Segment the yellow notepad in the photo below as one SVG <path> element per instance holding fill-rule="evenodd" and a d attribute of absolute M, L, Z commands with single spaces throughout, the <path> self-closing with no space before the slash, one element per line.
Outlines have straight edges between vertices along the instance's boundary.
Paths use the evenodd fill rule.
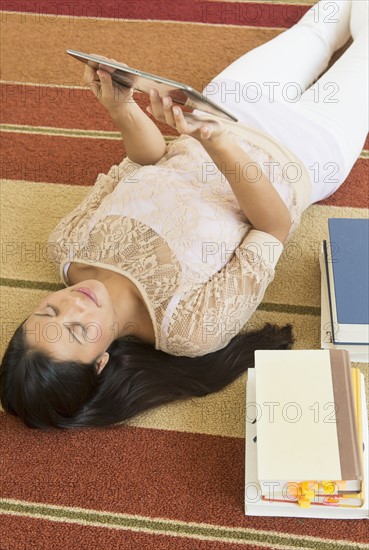
<path fill-rule="evenodd" d="M 359 368 L 352 368 L 351 371 L 354 391 L 355 401 L 355 406 L 359 441 L 361 450 L 360 455 L 361 461 L 364 468 L 363 459 L 363 449 L 362 426 L 362 413 L 361 390 L 361 373 Z M 363 480 L 361 484 L 361 493 L 352 493 L 344 495 L 340 498 L 357 498 L 364 499 L 364 495 L 365 489 Z"/>

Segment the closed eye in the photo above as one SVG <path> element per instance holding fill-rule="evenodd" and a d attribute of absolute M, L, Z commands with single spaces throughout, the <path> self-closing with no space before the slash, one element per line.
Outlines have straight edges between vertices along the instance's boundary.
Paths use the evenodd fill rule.
<path fill-rule="evenodd" d="M 77 323 L 73 323 L 73 325 L 79 326 L 83 329 L 84 333 L 88 330 L 87 329 L 86 325 L 81 324 L 80 322 L 75 322 Z M 46 304 L 46 306 L 51 308 L 54 312 L 57 315 L 55 316 L 59 315 L 59 311 L 56 307 L 51 305 L 52 304 Z"/>
<path fill-rule="evenodd" d="M 79 344 L 82 345 L 82 343 L 77 337 L 73 331 L 69 328 L 68 324 L 65 324 L 66 328 Z M 48 307 L 52 309 L 56 316 L 59 314 L 59 310 L 54 306 L 50 304 L 46 304 L 46 307 Z M 86 326 L 81 324 L 82 323 L 77 322 L 72 324 L 79 326 L 83 329 L 83 330 L 84 335 L 87 329 Z M 50 314 L 46 313 L 34 313 L 35 316 L 51 316 Z"/>

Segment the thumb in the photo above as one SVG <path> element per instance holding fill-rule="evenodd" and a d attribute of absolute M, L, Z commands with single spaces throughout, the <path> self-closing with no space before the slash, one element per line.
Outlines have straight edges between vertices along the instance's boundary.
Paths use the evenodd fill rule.
<path fill-rule="evenodd" d="M 201 133 L 203 138 L 208 139 L 210 136 L 210 132 L 211 134 L 209 127 L 205 126 L 204 125 L 201 129 Z"/>

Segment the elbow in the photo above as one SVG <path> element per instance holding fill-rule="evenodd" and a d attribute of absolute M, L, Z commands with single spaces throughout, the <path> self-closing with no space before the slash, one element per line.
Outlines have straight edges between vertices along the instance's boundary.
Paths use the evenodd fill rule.
<path fill-rule="evenodd" d="M 280 242 L 284 245 L 287 240 L 289 234 L 292 226 L 292 221 L 291 216 L 289 211 L 287 210 L 284 222 L 285 223 L 281 224 L 280 231 L 280 239 L 279 237 Z"/>
<path fill-rule="evenodd" d="M 290 216 L 289 216 L 285 223 L 278 224 L 278 226 L 269 228 L 266 232 L 270 234 L 280 241 L 283 245 L 284 245 L 287 240 L 290 230 L 292 226 L 292 222 Z"/>
<path fill-rule="evenodd" d="M 286 243 L 288 236 L 290 232 L 291 226 L 293 224 L 290 224 L 287 229 L 286 227 L 282 233 L 281 237 L 279 238 L 280 242 L 284 245 Z"/>

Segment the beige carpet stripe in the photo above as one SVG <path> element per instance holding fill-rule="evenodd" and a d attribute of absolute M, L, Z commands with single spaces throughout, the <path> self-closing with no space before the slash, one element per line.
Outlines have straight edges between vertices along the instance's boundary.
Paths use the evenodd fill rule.
<path fill-rule="evenodd" d="M 120 132 L 112 132 L 92 130 L 67 129 L 51 127 L 19 125 L 9 124 L 2 124 L 0 127 L 0 131 L 7 132 L 31 134 L 37 134 L 53 136 L 59 136 L 78 137 L 96 139 L 106 139 L 121 140 L 122 138 Z"/>
<path fill-rule="evenodd" d="M 1 213 L 0 226 L 2 245 L 2 259 L 0 270 L 0 277 L 13 280 L 15 272 L 19 280 L 44 282 L 54 284 L 60 283 L 59 274 L 49 259 L 47 253 L 47 239 L 58 222 L 78 205 L 90 191 L 90 187 L 44 183 L 16 180 L 1 180 L 0 185 Z M 367 209 L 318 205 L 312 206 L 303 213 L 301 223 L 290 242 L 285 245 L 285 249 L 277 265 L 275 279 L 267 289 L 263 302 L 267 303 L 305 306 L 320 308 L 320 273 L 318 256 L 321 239 L 328 238 L 328 228 L 327 219 L 331 217 L 348 217 L 359 218 L 368 217 Z M 19 230 L 19 220 L 22 220 L 22 234 Z M 51 211 L 49 204 L 54 205 Z M 43 235 L 42 242 L 39 235 Z"/>
<path fill-rule="evenodd" d="M 150 411 L 150 414 L 142 413 L 136 417 L 127 421 L 127 425 L 143 428 L 167 430 L 242 438 L 245 438 L 245 409 L 247 372 L 220 392 L 209 395 L 198 400 L 190 400 L 183 402 L 174 402 Z M 297 343 L 295 349 L 320 349 L 320 319 L 317 315 L 270 311 L 258 308 L 248 324 L 247 329 L 261 328 L 266 322 L 275 323 L 281 326 L 291 322 Z M 5 344 L 10 338 L 21 321 L 30 314 L 45 295 L 45 291 L 27 288 L 17 288 L 7 287 L 5 292 L 0 292 L 0 307 L 6 321 L 2 323 L 1 345 L 0 352 L 2 357 L 5 350 Z M 368 399 L 369 397 L 369 372 L 368 365 L 364 363 L 351 363 L 364 373 Z"/>
<path fill-rule="evenodd" d="M 34 281 L 15 279 L 0 278 L 0 283 L 3 287 L 18 288 L 23 288 L 39 290 L 44 290 L 50 292 L 57 291 L 66 287 L 61 283 L 51 283 Z M 296 314 L 309 314 L 319 316 L 320 314 L 320 308 L 317 307 L 301 306 L 294 304 L 276 304 L 263 302 L 259 305 L 259 309 L 265 311 L 271 311 Z"/>
<path fill-rule="evenodd" d="M 320 307 L 320 277 L 319 256 L 320 246 L 323 239 L 329 239 L 327 218 L 368 218 L 368 213 L 367 209 L 360 208 L 325 206 L 318 204 L 313 204 L 303 213 L 300 225 L 289 242 L 285 246 L 284 251 L 277 265 L 275 279 L 267 289 L 264 299 L 266 302 L 290 304 L 295 303 L 302 305 Z"/>
<path fill-rule="evenodd" d="M 258 546 L 264 543 L 273 543 L 273 548 L 289 550 L 297 549 L 306 550 L 316 549 L 323 550 L 335 550 L 351 548 L 367 548 L 367 545 L 345 540 L 332 540 L 302 535 L 292 540 L 290 534 L 285 534 L 274 531 L 257 530 L 250 528 L 233 528 L 194 522 L 173 521 L 160 518 L 152 518 L 135 515 L 112 513 L 80 508 L 40 504 L 10 499 L 1 499 L 0 507 L 5 513 L 67 523 L 72 523 L 123 530 L 131 530 L 153 534 L 160 534 L 170 536 L 176 536 L 202 540 L 216 540 L 223 542 L 240 544 L 249 543 L 254 543 Z"/>
<path fill-rule="evenodd" d="M 74 129 L 45 126 L 34 126 L 10 124 L 0 124 L 0 131 L 7 132 L 31 134 L 35 134 L 55 136 L 63 136 L 79 138 L 104 139 L 117 140 L 121 141 L 122 137 L 120 131 L 112 132 L 97 130 L 90 130 Z M 164 139 L 168 142 L 177 138 L 179 136 L 168 136 L 163 134 Z"/>
<path fill-rule="evenodd" d="M 52 84 L 44 83 L 39 83 L 24 81 L 6 80 L 0 79 L 0 84 L 14 85 L 21 86 L 29 86 L 34 87 L 36 86 L 44 88 L 45 87 L 54 88 L 56 84 L 50 83 Z M 58 84 L 57 87 L 59 88 L 70 89 L 74 89 L 85 90 L 86 86 L 81 85 L 77 85 L 77 84 L 72 86 L 64 84 Z"/>

